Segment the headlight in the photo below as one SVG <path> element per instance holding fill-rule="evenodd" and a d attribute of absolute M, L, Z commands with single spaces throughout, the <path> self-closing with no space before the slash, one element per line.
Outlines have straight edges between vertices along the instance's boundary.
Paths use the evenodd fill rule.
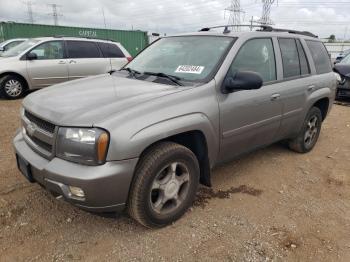
<path fill-rule="evenodd" d="M 340 75 L 341 74 L 339 74 L 335 72 L 334 73 L 337 81 L 339 84 L 342 80 L 342 79 Z"/>
<path fill-rule="evenodd" d="M 105 163 L 109 142 L 109 134 L 105 130 L 97 128 L 59 128 L 57 141 L 56 148 L 56 153 L 57 157 L 70 161 L 76 162 L 89 165 L 99 165 Z"/>

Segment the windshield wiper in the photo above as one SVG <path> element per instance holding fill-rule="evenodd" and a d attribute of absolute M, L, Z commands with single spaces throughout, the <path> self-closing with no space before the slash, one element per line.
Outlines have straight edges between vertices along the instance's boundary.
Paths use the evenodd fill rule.
<path fill-rule="evenodd" d="M 181 78 L 176 76 L 171 75 L 160 72 L 157 73 L 153 72 L 144 72 L 145 75 L 151 75 L 159 77 L 167 78 L 168 79 L 179 86 L 183 86 L 183 84 L 178 80 L 181 80 Z"/>
<path fill-rule="evenodd" d="M 125 68 L 120 69 L 120 71 L 125 70 L 129 72 L 131 76 L 135 77 L 137 73 L 138 74 L 141 74 L 139 71 L 131 69 L 132 68 L 127 67 Z"/>

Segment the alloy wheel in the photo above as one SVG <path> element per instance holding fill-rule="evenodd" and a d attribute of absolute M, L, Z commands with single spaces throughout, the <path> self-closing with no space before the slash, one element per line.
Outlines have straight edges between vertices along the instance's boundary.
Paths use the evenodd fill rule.
<path fill-rule="evenodd" d="M 151 206 L 153 211 L 161 215 L 169 213 L 177 209 L 183 202 L 186 198 L 189 192 L 190 176 L 188 169 L 183 163 L 173 162 L 162 169 L 156 176 L 153 182 L 150 195 Z"/>
<path fill-rule="evenodd" d="M 19 81 L 14 79 L 11 79 L 7 81 L 4 87 L 4 89 L 7 95 L 14 98 L 19 96 L 22 93 L 23 89 L 22 85 Z"/>

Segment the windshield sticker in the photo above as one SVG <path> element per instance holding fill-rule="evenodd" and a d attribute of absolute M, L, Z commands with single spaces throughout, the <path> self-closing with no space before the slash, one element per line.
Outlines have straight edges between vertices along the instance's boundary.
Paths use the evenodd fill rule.
<path fill-rule="evenodd" d="M 203 66 L 184 65 L 179 65 L 175 72 L 176 73 L 184 73 L 197 74 L 201 74 L 205 67 Z"/>

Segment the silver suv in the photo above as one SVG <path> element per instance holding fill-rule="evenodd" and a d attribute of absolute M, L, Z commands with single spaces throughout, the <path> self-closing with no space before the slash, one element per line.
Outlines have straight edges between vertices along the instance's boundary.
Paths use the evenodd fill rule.
<path fill-rule="evenodd" d="M 322 42 L 316 38 L 295 33 L 258 31 L 254 32 L 228 33 L 226 29 L 224 34 L 208 31 L 162 38 L 151 45 L 120 71 L 54 86 L 31 94 L 24 99 L 21 113 L 22 127 L 13 139 L 19 169 L 30 181 L 40 183 L 48 190 L 81 208 L 92 211 L 120 211 L 126 209 L 130 215 L 140 223 L 148 227 L 160 227 L 169 224 L 182 216 L 194 200 L 199 183 L 210 186 L 211 170 L 220 163 L 228 161 L 244 153 L 286 139 L 291 149 L 300 153 L 307 153 L 314 147 L 319 136 L 322 124 L 330 110 L 335 96 L 336 81 L 327 52 Z"/>
<path fill-rule="evenodd" d="M 43 88 L 54 84 L 89 76 L 106 73 L 112 70 L 118 70 L 131 60 L 131 56 L 121 44 L 109 41 L 67 37 L 46 37 L 44 38 L 34 38 L 26 41 L 1 54 L 0 61 L 0 94 L 6 98 L 13 99 L 21 97 L 26 90 Z"/>

